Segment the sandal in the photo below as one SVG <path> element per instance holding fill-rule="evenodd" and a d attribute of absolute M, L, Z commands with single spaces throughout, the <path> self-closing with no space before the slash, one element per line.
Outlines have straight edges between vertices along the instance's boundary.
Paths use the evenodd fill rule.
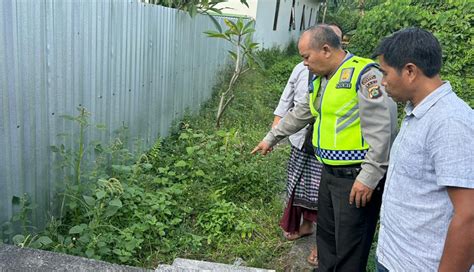
<path fill-rule="evenodd" d="M 293 241 L 303 237 L 308 236 L 313 234 L 313 232 L 312 232 L 301 234 L 298 232 L 294 232 L 292 233 L 286 232 L 284 230 L 283 235 L 288 241 Z"/>
<path fill-rule="evenodd" d="M 317 248 L 312 248 L 310 253 L 308 257 L 307 258 L 307 262 L 313 266 L 318 266 L 318 257 Z"/>

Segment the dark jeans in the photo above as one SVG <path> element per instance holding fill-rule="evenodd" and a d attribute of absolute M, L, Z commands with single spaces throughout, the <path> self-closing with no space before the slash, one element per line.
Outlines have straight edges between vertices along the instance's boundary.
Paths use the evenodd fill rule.
<path fill-rule="evenodd" d="M 354 205 L 349 205 L 349 197 L 355 178 L 339 177 L 332 175 L 324 166 L 319 191 L 318 215 L 317 226 L 317 241 L 319 261 L 319 271 L 323 272 L 336 271 L 340 271 L 344 272 L 349 271 L 366 271 L 367 261 L 371 246 L 379 214 L 383 189 L 384 179 L 380 182 L 378 187 L 374 191 L 371 200 L 365 207 L 358 208 Z"/>

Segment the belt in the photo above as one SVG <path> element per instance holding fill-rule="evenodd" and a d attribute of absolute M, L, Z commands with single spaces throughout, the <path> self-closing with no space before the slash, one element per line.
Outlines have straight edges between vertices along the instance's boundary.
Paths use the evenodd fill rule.
<path fill-rule="evenodd" d="M 324 167 L 327 172 L 336 177 L 341 178 L 356 178 L 359 173 L 361 169 L 361 165 L 359 164 L 350 165 L 342 166 L 333 166 L 324 164 Z"/>

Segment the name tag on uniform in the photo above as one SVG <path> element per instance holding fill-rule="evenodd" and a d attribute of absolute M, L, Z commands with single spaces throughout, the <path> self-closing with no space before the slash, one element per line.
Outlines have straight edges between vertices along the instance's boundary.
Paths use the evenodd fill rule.
<path fill-rule="evenodd" d="M 353 76 L 354 70 L 354 68 L 346 68 L 342 69 L 340 77 L 339 82 L 336 86 L 337 90 L 338 89 L 342 88 L 349 89 L 352 87 L 351 81 Z"/>

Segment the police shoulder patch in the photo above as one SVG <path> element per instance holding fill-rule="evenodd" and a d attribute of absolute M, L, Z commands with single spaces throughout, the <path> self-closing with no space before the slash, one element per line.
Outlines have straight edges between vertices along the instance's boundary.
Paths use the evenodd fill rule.
<path fill-rule="evenodd" d="M 369 81 L 364 84 L 366 87 L 366 88 L 370 88 L 375 85 L 379 83 L 378 82 L 376 79 L 374 80 Z"/>
<path fill-rule="evenodd" d="M 382 92 L 379 85 L 377 85 L 370 87 L 368 90 L 368 94 L 370 99 L 374 99 L 378 98 L 382 96 Z"/>
<path fill-rule="evenodd" d="M 374 75 L 369 75 L 371 76 L 367 76 L 362 80 L 361 84 L 362 82 L 362 86 L 363 85 L 369 84 L 368 83 L 373 81 L 376 80 L 376 76 Z"/>

